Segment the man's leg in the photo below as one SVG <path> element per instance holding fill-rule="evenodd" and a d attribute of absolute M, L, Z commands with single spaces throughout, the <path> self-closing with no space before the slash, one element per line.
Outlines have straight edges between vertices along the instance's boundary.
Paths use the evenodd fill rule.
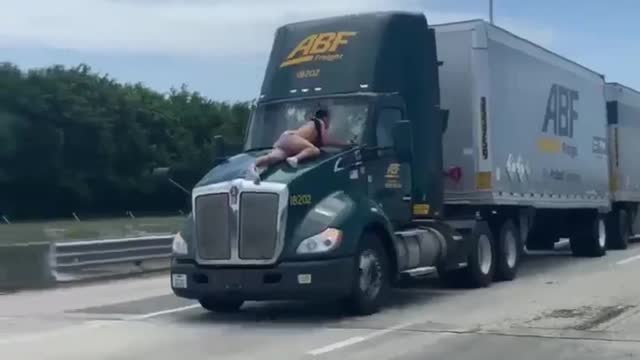
<path fill-rule="evenodd" d="M 320 154 L 320 149 L 311 144 L 310 143 L 310 147 L 308 147 L 303 150 L 296 155 L 291 157 L 287 158 L 287 161 L 291 167 L 297 167 L 298 163 L 309 158 L 317 156 Z"/>
<path fill-rule="evenodd" d="M 277 162 L 285 159 L 287 155 L 286 155 L 285 151 L 279 148 L 275 148 L 268 154 L 257 158 L 255 164 L 248 169 L 245 178 L 253 180 L 257 184 L 259 183 L 262 172 L 271 165 Z"/>
<path fill-rule="evenodd" d="M 268 154 L 257 158 L 256 160 L 255 167 L 260 168 L 267 167 L 277 162 L 284 160 L 286 157 L 286 153 L 281 149 L 276 147 Z"/>
<path fill-rule="evenodd" d="M 293 167 L 297 166 L 298 162 L 319 154 L 320 154 L 320 150 L 304 138 L 294 134 L 292 134 L 281 139 L 277 144 L 278 147 L 286 150 L 284 154 L 296 154 L 286 158 L 287 162 Z"/>

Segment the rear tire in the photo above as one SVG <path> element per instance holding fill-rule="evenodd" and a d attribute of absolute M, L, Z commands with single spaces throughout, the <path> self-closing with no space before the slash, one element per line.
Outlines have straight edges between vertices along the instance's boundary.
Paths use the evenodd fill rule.
<path fill-rule="evenodd" d="M 466 268 L 440 272 L 440 278 L 447 285 L 453 287 L 466 287 L 475 288 L 486 287 L 490 285 L 494 277 L 495 269 L 495 256 L 496 252 L 494 244 L 495 244 L 490 228 L 486 222 L 478 222 L 474 230 L 469 236 L 469 253 L 467 259 L 467 264 Z"/>
<path fill-rule="evenodd" d="M 574 256 L 583 257 L 600 257 L 606 255 L 607 247 L 606 228 L 604 218 L 600 215 L 596 213 L 590 213 L 581 216 L 577 216 L 572 219 L 573 230 L 570 239 L 571 250 Z"/>
<path fill-rule="evenodd" d="M 609 249 L 623 250 L 628 248 L 629 239 L 631 235 L 630 233 L 629 218 L 627 212 L 624 210 L 615 210 L 608 214 L 606 226 L 607 245 Z"/>
<path fill-rule="evenodd" d="M 501 281 L 510 281 L 516 278 L 520 262 L 522 251 L 522 243 L 519 230 L 514 224 L 512 220 L 506 220 L 502 225 L 498 233 L 497 249 L 495 279 Z"/>
<path fill-rule="evenodd" d="M 386 300 L 388 296 L 390 288 L 389 264 L 388 257 L 381 240 L 377 234 L 369 232 L 364 234 L 360 240 L 358 253 L 356 257 L 356 266 L 355 270 L 356 276 L 353 286 L 352 293 L 346 300 L 347 306 L 351 312 L 356 315 L 369 315 L 377 312 Z"/>
<path fill-rule="evenodd" d="M 205 309 L 212 312 L 225 313 L 231 313 L 239 311 L 244 302 L 243 300 L 235 300 L 211 298 L 199 299 L 200 305 Z"/>

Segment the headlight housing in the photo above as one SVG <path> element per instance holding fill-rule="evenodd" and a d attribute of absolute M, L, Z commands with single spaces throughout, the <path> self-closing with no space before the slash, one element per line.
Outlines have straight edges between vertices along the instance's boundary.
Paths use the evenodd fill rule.
<path fill-rule="evenodd" d="M 342 238 L 342 231 L 334 228 L 328 228 L 322 232 L 306 239 L 301 242 L 297 249 L 297 254 L 312 254 L 325 253 L 335 249 L 341 244 Z"/>
<path fill-rule="evenodd" d="M 181 235 L 179 231 L 174 237 L 172 244 L 172 253 L 175 255 L 187 255 L 188 253 L 188 246 L 186 242 Z"/>

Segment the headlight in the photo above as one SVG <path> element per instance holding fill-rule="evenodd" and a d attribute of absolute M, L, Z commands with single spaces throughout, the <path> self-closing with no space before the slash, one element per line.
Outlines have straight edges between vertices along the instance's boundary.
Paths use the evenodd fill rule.
<path fill-rule="evenodd" d="M 187 255 L 188 253 L 188 247 L 186 242 L 182 237 L 180 233 L 177 233 L 174 238 L 172 244 L 172 253 L 175 255 Z"/>
<path fill-rule="evenodd" d="M 301 242 L 297 249 L 297 254 L 311 254 L 328 252 L 336 248 L 340 245 L 342 238 L 342 231 L 333 228 L 329 228 L 320 233 L 309 238 L 308 238 Z"/>

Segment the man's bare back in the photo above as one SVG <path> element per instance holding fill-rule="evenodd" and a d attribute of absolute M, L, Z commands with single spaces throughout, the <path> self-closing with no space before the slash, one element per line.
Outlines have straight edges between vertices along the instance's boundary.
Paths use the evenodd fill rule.
<path fill-rule="evenodd" d="M 316 121 L 320 121 L 321 125 L 316 128 L 316 124 L 312 121 L 308 121 L 296 130 L 293 131 L 293 133 L 303 138 L 318 147 L 325 145 L 321 143 L 317 144 L 327 138 L 327 127 L 325 122 L 319 119 Z M 318 135 L 318 127 L 320 131 Z"/>

